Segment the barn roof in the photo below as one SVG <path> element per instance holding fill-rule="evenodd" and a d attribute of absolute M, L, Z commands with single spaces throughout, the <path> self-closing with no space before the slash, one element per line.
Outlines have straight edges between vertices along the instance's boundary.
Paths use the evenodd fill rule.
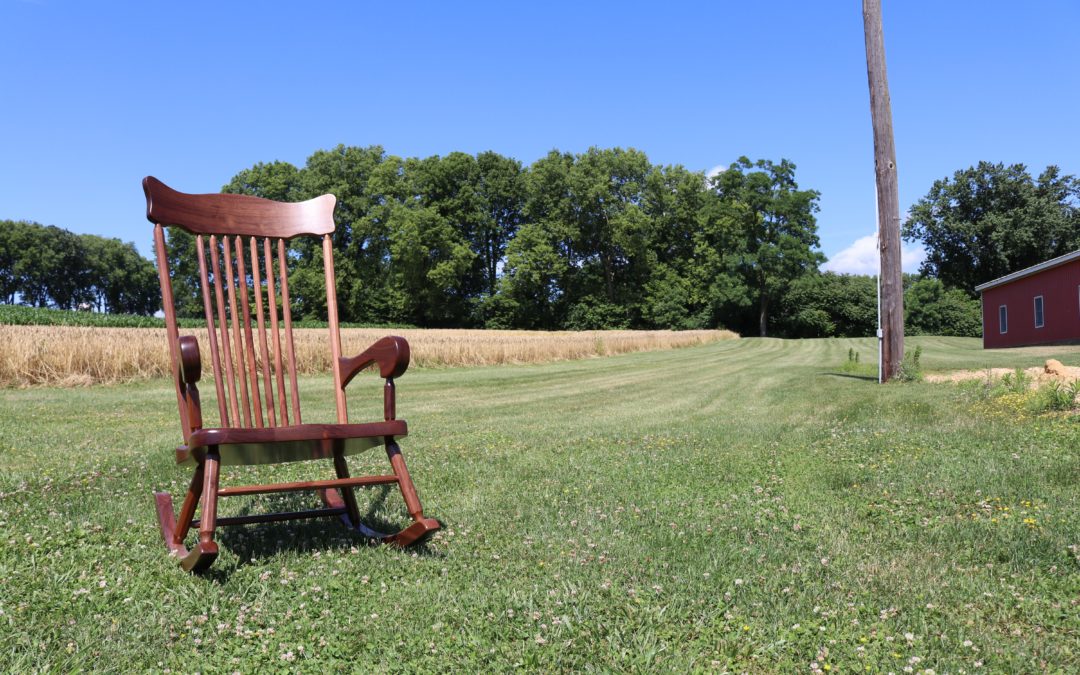
<path fill-rule="evenodd" d="M 1045 270 L 1056 267 L 1074 260 L 1080 259 L 1080 249 L 1067 254 L 1060 256 L 982 284 L 975 287 L 975 290 L 981 292 L 988 289 L 1014 281 L 1018 279 L 1037 274 Z"/>

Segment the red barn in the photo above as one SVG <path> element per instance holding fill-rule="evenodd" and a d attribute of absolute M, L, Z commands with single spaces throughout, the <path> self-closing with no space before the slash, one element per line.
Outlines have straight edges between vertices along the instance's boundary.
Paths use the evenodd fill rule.
<path fill-rule="evenodd" d="M 984 349 L 1053 343 L 1080 342 L 1080 249 L 978 286 L 982 296 L 983 334 Z"/>

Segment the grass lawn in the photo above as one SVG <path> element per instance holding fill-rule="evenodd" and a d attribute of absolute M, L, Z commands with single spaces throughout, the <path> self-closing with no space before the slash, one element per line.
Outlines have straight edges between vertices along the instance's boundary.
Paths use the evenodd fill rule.
<path fill-rule="evenodd" d="M 1080 670 L 1080 419 L 1075 415 L 1032 416 L 945 384 L 878 384 L 841 368 L 852 346 L 872 362 L 875 341 L 742 339 L 693 348 L 537 366 L 415 370 L 399 380 L 399 410 L 413 434 L 402 446 L 428 513 L 448 526 L 428 548 L 414 553 L 368 546 L 331 521 L 229 528 L 219 536 L 223 552 L 207 577 L 188 576 L 167 556 L 157 528 L 151 491 L 184 489 L 189 473 L 172 465 L 179 429 L 172 384 L 162 380 L 110 388 L 0 390 L 0 670 L 202 670 L 504 671 L 516 667 L 536 670 L 822 672 L 1059 672 Z M 1048 355 L 1080 366 L 1080 347 L 982 352 L 976 339 L 916 338 L 926 370 L 1039 365 Z M 225 482 L 244 482 L 273 471 L 275 478 L 331 477 L 329 463 L 224 471 Z M 304 379 L 305 421 L 333 420 L 329 376 Z M 350 387 L 353 418 L 380 418 L 379 379 L 367 375 Z M 222 512 L 313 503 L 313 495 L 224 500 Z M 376 516 L 404 523 L 398 492 L 361 492 Z M 352 458 L 353 472 L 384 470 L 384 454 Z"/>

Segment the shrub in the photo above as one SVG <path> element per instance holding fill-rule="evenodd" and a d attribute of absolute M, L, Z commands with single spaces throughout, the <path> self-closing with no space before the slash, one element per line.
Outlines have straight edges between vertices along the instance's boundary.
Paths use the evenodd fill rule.
<path fill-rule="evenodd" d="M 1036 413 L 1071 410 L 1075 405 L 1077 394 L 1080 390 L 1080 381 L 1076 381 L 1066 386 L 1057 381 L 1052 381 L 1040 387 L 1030 401 L 1030 409 Z"/>
<path fill-rule="evenodd" d="M 1006 393 L 1022 394 L 1025 393 L 1030 389 L 1031 379 L 1022 369 L 1018 368 L 1012 373 L 1006 373 L 1001 380 L 1001 384 Z"/>
<path fill-rule="evenodd" d="M 916 346 L 915 350 L 905 352 L 904 358 L 901 362 L 893 378 L 894 381 L 905 382 L 914 382 L 922 380 L 921 363 L 921 346 Z"/>

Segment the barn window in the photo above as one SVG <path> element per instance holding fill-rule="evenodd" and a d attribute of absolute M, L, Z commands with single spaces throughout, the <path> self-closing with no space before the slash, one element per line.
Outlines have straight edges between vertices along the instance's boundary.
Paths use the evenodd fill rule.
<path fill-rule="evenodd" d="M 1044 327 L 1044 303 L 1043 296 L 1036 296 L 1034 299 L 1034 319 L 1036 328 L 1040 328 Z"/>
<path fill-rule="evenodd" d="M 1003 334 L 1007 333 L 1007 306 L 1002 304 L 999 308 L 999 332 Z"/>

